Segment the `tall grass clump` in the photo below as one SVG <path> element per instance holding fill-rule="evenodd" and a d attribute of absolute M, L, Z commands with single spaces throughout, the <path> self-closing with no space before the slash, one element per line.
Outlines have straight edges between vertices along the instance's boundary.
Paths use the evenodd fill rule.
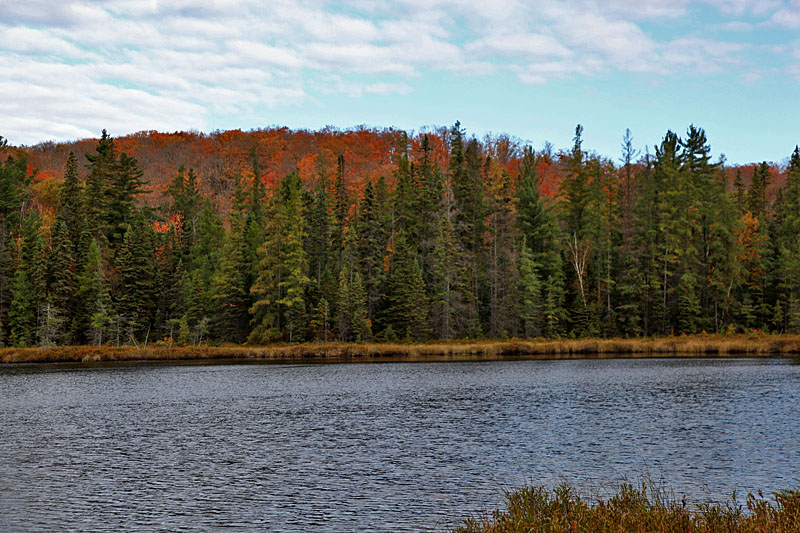
<path fill-rule="evenodd" d="M 684 501 L 679 501 L 665 491 L 643 482 L 639 487 L 624 483 L 617 493 L 606 499 L 588 499 L 581 497 L 571 485 L 564 483 L 551 490 L 542 487 L 530 486 L 504 493 L 505 508 L 480 517 L 467 519 L 462 526 L 453 531 L 457 533 L 548 532 L 692 532 L 713 533 L 800 532 L 800 490 L 788 490 L 775 493 L 770 501 L 761 495 L 748 494 L 744 506 L 733 501 L 724 504 L 710 503 L 690 506 Z"/>

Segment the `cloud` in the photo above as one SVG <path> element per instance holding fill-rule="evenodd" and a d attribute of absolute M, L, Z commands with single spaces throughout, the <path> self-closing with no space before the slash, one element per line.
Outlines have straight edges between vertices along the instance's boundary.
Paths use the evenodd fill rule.
<path fill-rule="evenodd" d="M 602 11 L 612 17 L 635 20 L 668 19 L 676 18 L 685 15 L 689 0 L 582 0 L 576 4 L 583 10 L 598 12 Z"/>
<path fill-rule="evenodd" d="M 113 123 L 120 129 L 187 128 L 207 129 L 213 116 L 224 113 L 236 119 L 279 107 L 304 106 L 323 94 L 391 96 L 413 93 L 417 80 L 434 72 L 467 78 L 511 72 L 523 84 L 533 84 L 617 72 L 659 76 L 732 72 L 740 77 L 747 72 L 741 65 L 754 58 L 753 46 L 714 40 L 714 32 L 680 33 L 696 6 L 689 0 L 543 0 L 533 3 L 517 0 L 400 0 L 390 3 L 356 0 L 333 2 L 318 0 L 194 0 L 105 2 L 100 0 L 0 0 L 0 53 L 3 135 L 15 142 L 31 143 L 46 138 L 92 134 Z M 788 28 L 800 27 L 800 0 L 781 5 L 772 0 L 697 0 L 728 17 L 751 17 L 715 25 L 716 30 L 743 31 L 764 21 Z"/>
<path fill-rule="evenodd" d="M 10 27 L 0 25 L 0 50 L 22 54 L 51 55 L 74 58 L 85 54 L 82 50 L 67 40 L 56 37 L 45 31 L 22 26 L 14 26 Z"/>
<path fill-rule="evenodd" d="M 800 28 L 800 0 L 791 0 L 788 5 L 786 5 L 773 14 L 769 21 L 773 25 L 791 29 L 795 29 Z"/>
<path fill-rule="evenodd" d="M 705 2 L 715 7 L 725 14 L 735 16 L 741 16 L 745 14 L 762 15 L 772 12 L 782 4 L 779 0 L 705 0 Z"/>
<path fill-rule="evenodd" d="M 552 36 L 533 33 L 519 33 L 515 34 L 493 34 L 467 44 L 464 48 L 466 52 L 485 57 L 497 56 L 526 58 L 557 57 L 568 57 L 573 54 L 568 48 Z"/>
<path fill-rule="evenodd" d="M 737 55 L 748 48 L 747 44 L 715 41 L 693 36 L 689 36 L 676 39 L 669 43 L 664 52 L 665 62 L 673 68 L 689 67 L 702 74 L 710 74 L 724 72 L 726 68 L 738 63 Z"/>

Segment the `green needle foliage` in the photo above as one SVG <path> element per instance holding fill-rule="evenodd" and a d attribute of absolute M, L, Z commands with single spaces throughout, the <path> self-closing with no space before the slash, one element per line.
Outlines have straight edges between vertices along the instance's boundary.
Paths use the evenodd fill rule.
<path fill-rule="evenodd" d="M 33 345 L 39 343 L 244 343 L 394 340 L 633 337 L 712 333 L 800 333 L 800 149 L 794 149 L 785 168 L 765 163 L 731 169 L 711 159 L 711 147 L 704 130 L 691 124 L 683 136 L 668 130 L 655 147 L 636 150 L 630 130 L 624 134 L 619 165 L 586 149 L 583 127 L 577 125 L 571 148 L 555 152 L 549 145 L 539 152 L 505 136 L 476 139 L 458 124 L 413 136 L 394 130 L 385 145 L 318 150 L 312 157 L 277 158 L 271 145 L 258 141 L 214 155 L 216 164 L 171 158 L 176 168 L 154 166 L 146 149 L 135 152 L 149 167 L 121 149 L 105 131 L 85 157 L 65 150 L 64 180 L 40 181 L 26 151 L 0 144 L 4 160 L 0 162 L 0 345 Z M 152 194 L 144 188 L 161 171 L 169 175 Z M 362 164 L 369 151 L 382 150 L 378 167 Z"/>

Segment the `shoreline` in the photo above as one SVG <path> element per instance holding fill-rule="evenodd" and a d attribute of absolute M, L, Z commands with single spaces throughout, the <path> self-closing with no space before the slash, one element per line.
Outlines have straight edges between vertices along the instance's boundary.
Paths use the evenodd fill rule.
<path fill-rule="evenodd" d="M 360 361 L 463 361 L 509 359 L 589 359 L 612 358 L 685 357 L 800 357 L 800 335 L 742 335 L 702 335 L 620 339 L 576 339 L 484 340 L 472 341 L 462 340 L 415 343 L 344 343 L 338 342 L 291 344 L 276 344 L 261 346 L 235 345 L 211 346 L 185 346 L 152 344 L 147 346 L 66 346 L 46 348 L 0 348 L 0 364 L 138 362 L 209 362 L 218 361 L 241 362 L 274 361 L 339 362 Z"/>

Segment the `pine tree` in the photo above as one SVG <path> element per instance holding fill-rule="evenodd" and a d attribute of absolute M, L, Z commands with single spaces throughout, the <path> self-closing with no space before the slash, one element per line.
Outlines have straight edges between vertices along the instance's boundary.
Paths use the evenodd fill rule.
<path fill-rule="evenodd" d="M 85 192 L 85 203 L 88 228 L 95 236 L 102 233 L 104 237 L 109 229 L 108 222 L 111 203 L 111 195 L 110 191 L 117 169 L 117 158 L 113 140 L 104 129 L 93 154 L 87 152 L 85 156 L 89 163 L 88 167 L 89 171 L 87 178 Z"/>
<path fill-rule="evenodd" d="M 308 275 L 308 263 L 303 241 L 307 237 L 302 199 L 302 183 L 296 174 L 291 174 L 283 180 L 281 187 L 281 208 L 284 224 L 285 236 L 282 243 L 282 257 L 285 274 L 279 283 L 281 297 L 278 303 L 285 309 L 285 328 L 288 334 L 289 342 L 302 340 L 307 323 L 305 292 L 310 282 Z"/>
<path fill-rule="evenodd" d="M 372 336 L 371 325 L 366 315 L 366 296 L 359 272 L 352 272 L 346 265 L 340 274 L 337 299 L 338 303 L 336 322 L 340 340 L 345 342 L 369 340 Z"/>
<path fill-rule="evenodd" d="M 333 202 L 333 222 L 331 235 L 332 239 L 331 243 L 331 247 L 336 263 L 336 276 L 342 267 L 342 256 L 344 249 L 345 241 L 344 239 L 348 216 L 348 209 L 349 201 L 346 183 L 345 172 L 345 162 L 343 154 L 339 154 L 337 158 L 337 169 L 334 187 Z"/>
<path fill-rule="evenodd" d="M 41 221 L 36 211 L 30 211 L 22 221 L 20 228 L 22 242 L 20 246 L 20 260 L 15 273 L 11 290 L 11 302 L 8 314 L 10 337 L 10 343 L 16 346 L 28 346 L 33 344 L 39 320 L 39 309 L 46 301 L 46 274 L 44 262 L 44 245 L 41 233 Z"/>
<path fill-rule="evenodd" d="M 213 306 L 209 317 L 211 334 L 218 340 L 225 342 L 243 342 L 248 334 L 250 295 L 249 279 L 251 264 L 247 256 L 246 227 L 246 207 L 243 183 L 237 176 L 230 220 L 230 228 L 219 255 L 218 262 L 211 281 L 210 293 Z"/>
<path fill-rule="evenodd" d="M 430 332 L 430 326 L 428 320 L 429 303 L 426 297 L 424 283 L 418 261 L 408 245 L 402 232 L 397 235 L 391 268 L 389 273 L 387 297 L 387 303 L 383 322 L 386 327 L 391 326 L 395 333 L 405 339 L 420 340 L 426 338 Z"/>
<path fill-rule="evenodd" d="M 250 342 L 262 343 L 285 334 L 288 341 L 302 340 L 307 326 L 306 291 L 311 282 L 308 276 L 308 260 L 305 247 L 306 234 L 302 184 L 297 174 L 290 174 L 283 179 L 271 210 L 273 214 L 267 233 L 267 237 L 260 249 L 260 260 L 257 275 L 251 291 L 256 300 L 250 310 L 255 327 L 250 334 Z"/>
<path fill-rule="evenodd" d="M 658 236 L 656 263 L 660 271 L 658 283 L 661 290 L 658 306 L 661 316 L 653 317 L 660 322 L 661 333 L 670 333 L 677 327 L 676 320 L 680 295 L 679 284 L 684 273 L 689 272 L 693 282 L 698 252 L 692 233 L 693 223 L 691 219 L 693 196 L 690 182 L 681 173 L 682 157 L 680 151 L 680 139 L 672 132 L 668 130 L 660 146 L 656 148 L 656 158 L 654 164 L 654 179 L 657 187 L 655 205 Z"/>
<path fill-rule="evenodd" d="M 442 339 L 454 338 L 459 330 L 459 311 L 463 312 L 464 307 L 470 309 L 475 306 L 473 301 L 466 306 L 463 304 L 458 282 L 464 275 L 466 268 L 463 261 L 463 253 L 458 242 L 453 228 L 448 217 L 444 215 L 440 219 L 436 243 L 433 253 L 433 262 L 428 290 L 431 305 L 433 329 L 436 336 Z M 472 329 L 476 331 L 479 327 L 476 315 Z M 466 335 L 476 332 L 467 327 Z M 471 285 L 467 287 L 471 290 Z"/>
<path fill-rule="evenodd" d="M 517 315 L 521 323 L 521 331 L 525 337 L 541 336 L 542 332 L 542 317 L 541 284 L 536 271 L 536 265 L 531 251 L 524 238 L 519 252 L 518 269 L 518 290 Z"/>
<path fill-rule="evenodd" d="M 58 214 L 66 226 L 68 238 L 72 246 L 71 255 L 75 268 L 80 267 L 85 257 L 85 253 L 88 246 L 88 233 L 86 225 L 86 210 L 84 202 L 84 189 L 78 174 L 78 161 L 74 152 L 70 152 L 65 168 L 64 175 L 65 179 L 60 191 L 59 198 Z"/>
<path fill-rule="evenodd" d="M 166 212 L 173 217 L 177 216 L 180 223 L 180 244 L 178 248 L 178 254 L 182 259 L 186 259 L 187 255 L 191 253 L 198 231 L 199 214 L 202 207 L 202 198 L 199 191 L 195 172 L 190 168 L 187 176 L 185 166 L 181 164 L 176 175 L 170 182 L 167 189 L 167 194 L 171 197 L 172 201 Z"/>
<path fill-rule="evenodd" d="M 124 324 L 124 338 L 134 343 L 137 339 L 148 340 L 153 324 L 155 307 L 154 283 L 156 272 L 153 258 L 155 254 L 152 231 L 142 218 L 138 218 L 133 225 L 127 226 L 120 249 L 116 256 L 115 265 L 118 272 L 116 293 L 117 297 L 117 310 Z"/>
<path fill-rule="evenodd" d="M 733 183 L 735 192 L 735 204 L 739 212 L 742 213 L 747 209 L 746 194 L 743 180 L 740 168 L 737 168 L 735 178 Z"/>
<path fill-rule="evenodd" d="M 316 286 L 321 289 L 324 276 L 329 266 L 331 237 L 330 218 L 327 196 L 324 188 L 319 188 L 314 196 L 312 207 L 308 210 L 306 223 L 309 235 L 307 247 L 307 252 L 309 263 L 309 274 Z M 370 189 L 370 183 L 366 187 Z"/>
<path fill-rule="evenodd" d="M 37 326 L 37 319 L 31 284 L 25 264 L 20 264 L 15 274 L 11 290 L 12 298 L 8 316 L 10 335 L 9 339 L 11 345 L 21 347 L 30 346 L 33 342 L 33 335 Z"/>
<path fill-rule="evenodd" d="M 762 162 L 759 166 L 755 168 L 750 186 L 748 192 L 748 200 L 747 204 L 749 212 L 763 221 L 766 209 L 766 187 L 769 182 L 770 171 L 769 166 L 766 162 Z"/>
<path fill-rule="evenodd" d="M 330 334 L 331 322 L 330 307 L 326 298 L 321 297 L 317 306 L 313 311 L 311 321 L 309 326 L 312 338 L 316 340 L 321 340 L 325 342 L 330 340 L 331 332 Z"/>
<path fill-rule="evenodd" d="M 19 224 L 21 214 L 30 194 L 30 185 L 34 177 L 34 173 L 28 173 L 28 158 L 24 151 L 19 150 L 15 154 L 9 155 L 5 161 L 0 164 L 0 223 L 6 224 L 8 228 L 14 228 Z"/>
<path fill-rule="evenodd" d="M 108 241 L 115 245 L 121 243 L 128 225 L 131 224 L 136 213 L 136 200 L 137 196 L 148 192 L 142 188 L 148 183 L 143 179 L 143 172 L 138 166 L 137 160 L 123 152 L 113 166 L 107 190 L 108 200 L 108 210 L 105 215 Z"/>
<path fill-rule="evenodd" d="M 355 235 L 355 252 L 358 270 L 362 275 L 366 295 L 367 317 L 371 322 L 377 319 L 381 298 L 381 288 L 384 284 L 385 272 L 384 258 L 388 239 L 387 230 L 378 197 L 372 182 L 368 182 L 365 188 L 363 198 L 359 204 L 357 223 L 359 230 Z"/>
<path fill-rule="evenodd" d="M 484 286 L 481 282 L 484 274 L 480 266 L 483 249 L 483 239 L 486 229 L 484 222 L 487 210 L 482 183 L 483 160 L 479 143 L 473 138 L 464 145 L 463 140 L 463 133 L 458 122 L 450 131 L 451 156 L 450 161 L 450 179 L 453 195 L 452 209 L 454 230 L 464 253 L 464 259 L 468 266 L 471 294 L 465 294 L 464 302 L 474 302 L 474 307 L 465 311 L 467 321 L 472 322 L 479 317 L 479 302 L 480 294 L 479 287 Z"/>
<path fill-rule="evenodd" d="M 15 241 L 12 239 L 5 223 L 0 220 L 0 346 L 5 346 L 9 336 L 8 325 L 8 313 L 11 303 L 13 282 L 15 276 L 17 251 Z"/>
<path fill-rule="evenodd" d="M 518 221 L 523 238 L 530 249 L 538 278 L 547 281 L 543 286 L 542 302 L 548 302 L 543 314 L 546 322 L 543 326 L 543 331 L 546 336 L 557 336 L 566 325 L 564 274 L 565 263 L 561 252 L 565 239 L 557 222 L 553 206 L 542 197 L 540 189 L 540 178 L 536 169 L 537 163 L 536 155 L 531 148 L 525 148 L 520 165 L 519 182 L 517 189 L 518 207 Z"/>
<path fill-rule="evenodd" d="M 65 317 L 73 316 L 75 308 L 75 286 L 74 281 L 75 261 L 74 257 L 75 249 L 70 239 L 68 227 L 59 213 L 51 238 L 51 245 L 47 263 L 48 271 L 48 290 L 50 297 L 49 303 L 55 312 Z M 66 325 L 63 320 L 61 325 Z M 65 333 L 60 331 L 59 335 Z"/>
<path fill-rule="evenodd" d="M 419 260 L 426 286 L 430 284 L 434 259 L 433 251 L 436 246 L 440 218 L 445 215 L 445 198 L 444 177 L 442 171 L 433 159 L 433 148 L 428 134 L 424 134 L 422 138 L 419 161 L 415 168 L 419 191 L 416 202 L 416 211 L 418 239 Z"/>
<path fill-rule="evenodd" d="M 678 331 L 682 333 L 697 333 L 701 310 L 695 279 L 692 273 L 686 272 L 681 277 L 678 289 L 679 298 L 678 303 L 678 314 L 677 321 Z"/>

